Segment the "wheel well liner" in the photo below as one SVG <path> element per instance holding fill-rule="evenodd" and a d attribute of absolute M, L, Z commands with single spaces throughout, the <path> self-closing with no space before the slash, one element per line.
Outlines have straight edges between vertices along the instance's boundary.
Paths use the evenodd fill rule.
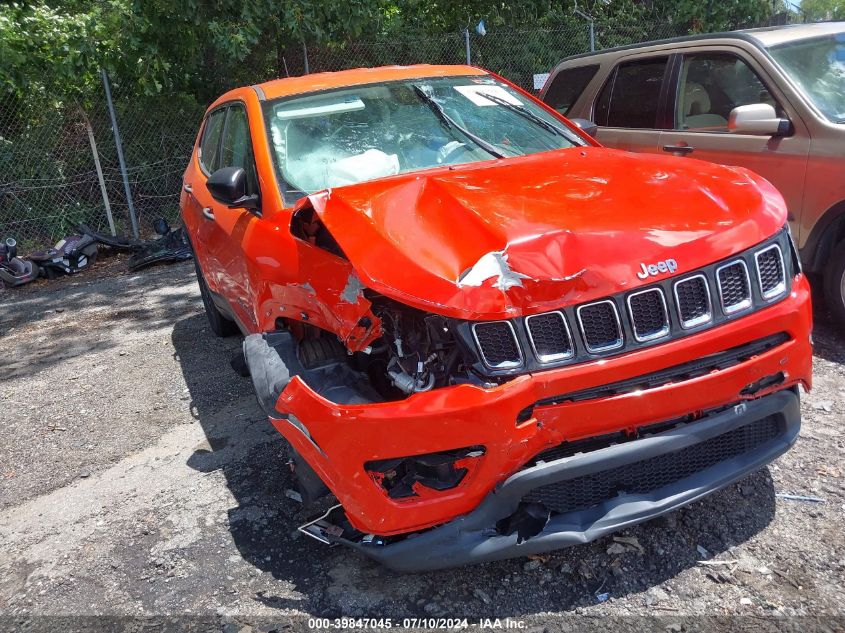
<path fill-rule="evenodd" d="M 830 207 L 815 224 L 804 246 L 801 250 L 801 256 L 802 264 L 808 272 L 818 272 L 822 271 L 834 247 L 845 239 L 845 199 Z"/>

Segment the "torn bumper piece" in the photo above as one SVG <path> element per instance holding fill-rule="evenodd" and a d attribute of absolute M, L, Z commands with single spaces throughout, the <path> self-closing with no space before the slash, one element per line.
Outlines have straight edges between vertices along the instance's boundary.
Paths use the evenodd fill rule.
<path fill-rule="evenodd" d="M 404 571 L 424 571 L 540 553 L 591 541 L 615 531 L 659 516 L 695 501 L 755 471 L 787 451 L 796 440 L 800 427 L 799 397 L 796 388 L 775 393 L 757 400 L 741 404 L 697 422 L 656 435 L 549 462 L 542 462 L 514 474 L 486 497 L 475 510 L 444 525 L 391 544 L 378 545 L 335 539 L 394 569 Z M 637 471 L 659 482 L 658 472 L 669 483 L 645 492 L 625 494 L 621 480 L 618 494 L 594 506 L 557 514 L 553 513 L 539 532 L 525 539 L 517 533 L 503 534 L 501 527 L 526 499 L 541 500 L 555 495 L 555 491 L 575 487 L 586 478 L 594 481 L 623 475 L 626 471 L 629 476 Z M 693 472 L 684 472 L 684 456 L 692 463 Z M 710 464 L 720 453 L 731 456 Z M 707 466 L 695 471 L 695 464 Z"/>

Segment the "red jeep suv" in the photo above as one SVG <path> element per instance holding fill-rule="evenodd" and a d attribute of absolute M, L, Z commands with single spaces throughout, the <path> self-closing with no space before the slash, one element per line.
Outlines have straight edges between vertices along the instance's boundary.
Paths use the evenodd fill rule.
<path fill-rule="evenodd" d="M 635 154 L 602 147 L 569 121 L 499 76 L 468 66 L 412 66 L 346 71 L 277 80 L 231 91 L 214 102 L 206 114 L 183 182 L 182 215 L 194 249 L 202 298 L 214 333 L 242 332 L 244 355 L 259 401 L 291 448 L 298 497 L 313 515 L 299 530 L 323 543 L 341 543 L 398 570 L 424 570 L 531 554 L 584 542 L 686 505 L 756 470 L 788 450 L 799 432 L 799 385 L 810 389 L 812 356 L 810 295 L 789 234 L 784 200 L 768 182 L 747 170 L 669 156 Z"/>

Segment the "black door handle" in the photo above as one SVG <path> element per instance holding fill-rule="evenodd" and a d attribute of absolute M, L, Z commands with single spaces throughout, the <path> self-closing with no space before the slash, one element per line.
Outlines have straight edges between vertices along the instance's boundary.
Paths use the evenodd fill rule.
<path fill-rule="evenodd" d="M 663 145 L 663 151 L 681 154 L 684 155 L 688 154 L 694 151 L 694 147 L 687 145 Z"/>

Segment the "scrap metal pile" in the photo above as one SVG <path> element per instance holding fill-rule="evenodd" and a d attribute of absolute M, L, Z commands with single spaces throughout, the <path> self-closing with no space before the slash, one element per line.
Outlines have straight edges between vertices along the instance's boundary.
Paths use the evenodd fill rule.
<path fill-rule="evenodd" d="M 127 262 L 128 269 L 134 271 L 156 263 L 180 261 L 192 258 L 191 246 L 182 228 L 172 230 L 165 220 L 161 218 L 154 223 L 156 237 L 149 240 L 138 240 L 120 236 L 111 236 L 99 233 L 82 224 L 77 226 L 78 233 L 64 238 L 53 247 L 44 251 L 35 251 L 24 257 L 18 255 L 17 242 L 11 237 L 6 239 L 0 247 L 0 283 L 5 286 L 22 286 L 40 277 L 50 279 L 79 272 L 93 265 L 97 258 L 99 246 L 133 253 Z"/>

